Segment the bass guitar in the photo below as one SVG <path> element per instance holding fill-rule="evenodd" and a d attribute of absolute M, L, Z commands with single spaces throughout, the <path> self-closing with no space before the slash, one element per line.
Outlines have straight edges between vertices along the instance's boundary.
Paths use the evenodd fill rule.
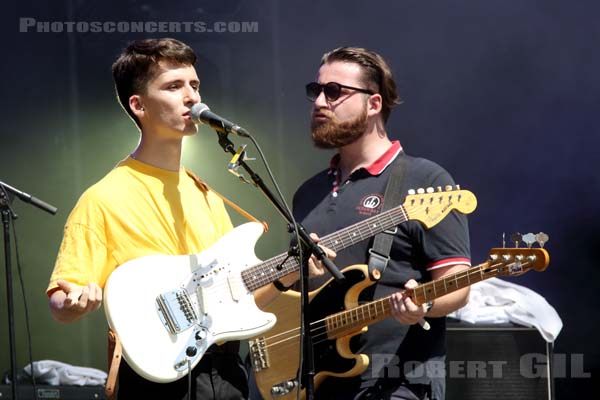
<path fill-rule="evenodd" d="M 328 376 L 349 377 L 360 375 L 369 366 L 369 357 L 364 354 L 353 354 L 350 349 L 350 338 L 366 331 L 368 326 L 391 316 L 390 296 L 359 305 L 358 300 L 361 291 L 377 282 L 369 276 L 367 265 L 356 265 L 344 269 L 345 282 L 341 284 L 331 280 L 309 294 L 311 313 L 310 333 L 313 345 L 315 372 L 314 384 L 316 389 Z M 264 399 L 295 399 L 299 385 L 298 376 L 300 333 L 300 293 L 290 290 L 282 294 L 265 309 L 277 315 L 277 324 L 264 336 L 256 337 L 250 340 L 249 352 L 258 389 Z M 544 271 L 549 263 L 549 255 L 544 248 L 495 248 L 490 251 L 488 261 L 464 271 L 434 280 L 404 291 L 417 306 L 457 290 L 492 277 L 520 275 L 530 270 Z M 302 388 L 302 399 L 305 392 Z"/>

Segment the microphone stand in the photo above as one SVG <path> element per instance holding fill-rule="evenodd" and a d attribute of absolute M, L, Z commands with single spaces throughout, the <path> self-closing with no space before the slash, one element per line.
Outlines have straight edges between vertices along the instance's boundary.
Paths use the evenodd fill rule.
<path fill-rule="evenodd" d="M 256 173 L 246 164 L 242 152 L 236 161 L 247 172 L 254 183 L 270 201 L 288 223 L 289 232 L 297 231 L 299 236 L 297 249 L 290 249 L 289 254 L 306 249 L 308 257 L 303 257 L 303 262 L 300 268 L 300 277 L 303 309 L 301 313 L 302 319 L 301 332 L 303 347 L 303 367 L 301 373 L 303 378 L 301 380 L 304 384 L 306 391 L 306 400 L 314 399 L 314 357 L 310 329 L 309 284 L 308 259 L 312 253 L 322 262 L 331 274 L 339 282 L 345 281 L 345 277 L 319 246 L 314 242 L 301 224 L 294 224 L 294 220 L 287 210 L 264 183 L 260 176 Z M 229 139 L 227 134 L 216 130 L 219 144 L 224 151 L 236 155 L 233 143 Z M 298 385 L 298 394 L 303 388 Z"/>
<path fill-rule="evenodd" d="M 17 383 L 16 356 L 14 313 L 12 278 L 11 257 L 10 222 L 18 218 L 17 214 L 11 209 L 12 198 L 11 194 L 15 195 L 24 201 L 32 204 L 52 214 L 56 214 L 56 208 L 34 197 L 0 181 L 0 210 L 2 217 L 4 244 L 5 255 L 7 306 L 11 371 L 10 375 L 12 396 L 12 400 L 18 400 Z M 34 366 L 32 364 L 32 376 Z"/>

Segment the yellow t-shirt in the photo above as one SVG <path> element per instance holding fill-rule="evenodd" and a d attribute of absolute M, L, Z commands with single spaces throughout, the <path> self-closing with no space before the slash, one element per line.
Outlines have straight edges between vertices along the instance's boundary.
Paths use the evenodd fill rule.
<path fill-rule="evenodd" d="M 69 217 L 65 226 L 63 239 L 47 291 L 49 293 L 57 287 L 56 280 L 63 279 L 81 285 L 93 281 L 103 288 L 111 272 L 121 264 L 132 259 L 153 254 L 181 255 L 198 253 L 209 247 L 233 227 L 221 199 L 210 190 L 205 193 L 199 189 L 183 168 L 178 172 L 169 171 L 154 167 L 131 158 L 121 162 L 101 180 L 84 192 Z"/>

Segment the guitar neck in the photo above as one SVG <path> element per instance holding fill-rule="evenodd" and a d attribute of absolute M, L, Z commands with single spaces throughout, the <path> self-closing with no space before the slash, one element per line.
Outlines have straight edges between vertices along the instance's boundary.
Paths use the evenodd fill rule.
<path fill-rule="evenodd" d="M 328 235 L 322 237 L 320 243 L 325 246 L 335 251 L 339 251 L 407 221 L 408 218 L 403 206 L 399 206 L 379 214 Z M 284 253 L 263 262 L 247 269 L 242 272 L 242 277 L 246 285 L 250 291 L 254 291 L 259 288 L 265 286 L 282 277 L 298 270 L 299 270 L 299 263 L 295 257 L 290 257 Z"/>
<path fill-rule="evenodd" d="M 352 309 L 334 314 L 324 319 L 328 338 L 333 339 L 346 336 L 372 324 L 392 316 L 390 301 L 391 295 L 365 304 Z M 405 294 L 410 297 L 415 304 L 419 305 L 473 284 L 498 275 L 496 267 L 486 262 L 467 270 L 431 281 L 411 289 L 404 290 Z"/>

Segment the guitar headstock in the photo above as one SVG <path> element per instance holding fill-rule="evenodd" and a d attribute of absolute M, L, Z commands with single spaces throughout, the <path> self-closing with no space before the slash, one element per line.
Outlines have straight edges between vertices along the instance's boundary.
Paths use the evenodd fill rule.
<path fill-rule="evenodd" d="M 434 226 L 446 217 L 451 211 L 455 210 L 463 214 L 470 214 L 476 209 L 477 203 L 476 197 L 472 192 L 465 190 L 460 190 L 458 184 L 455 189 L 450 186 L 446 186 L 444 192 L 440 186 L 436 189 L 432 188 L 414 190 L 410 189 L 405 199 L 403 206 L 410 220 L 417 220 L 424 224 L 426 228 L 430 228 Z"/>
<path fill-rule="evenodd" d="M 515 234 L 511 237 L 517 237 L 525 242 L 529 246 L 522 248 L 517 247 L 511 248 L 495 248 L 490 251 L 488 264 L 496 272 L 498 276 L 518 276 L 532 269 L 540 272 L 545 270 L 548 266 L 550 261 L 548 252 L 541 247 L 548 239 L 548 235 L 541 233 L 535 235 L 530 233 L 526 235 Z M 536 238 L 540 247 L 536 248 L 532 246 Z M 517 246 L 519 242 L 514 242 Z"/>

